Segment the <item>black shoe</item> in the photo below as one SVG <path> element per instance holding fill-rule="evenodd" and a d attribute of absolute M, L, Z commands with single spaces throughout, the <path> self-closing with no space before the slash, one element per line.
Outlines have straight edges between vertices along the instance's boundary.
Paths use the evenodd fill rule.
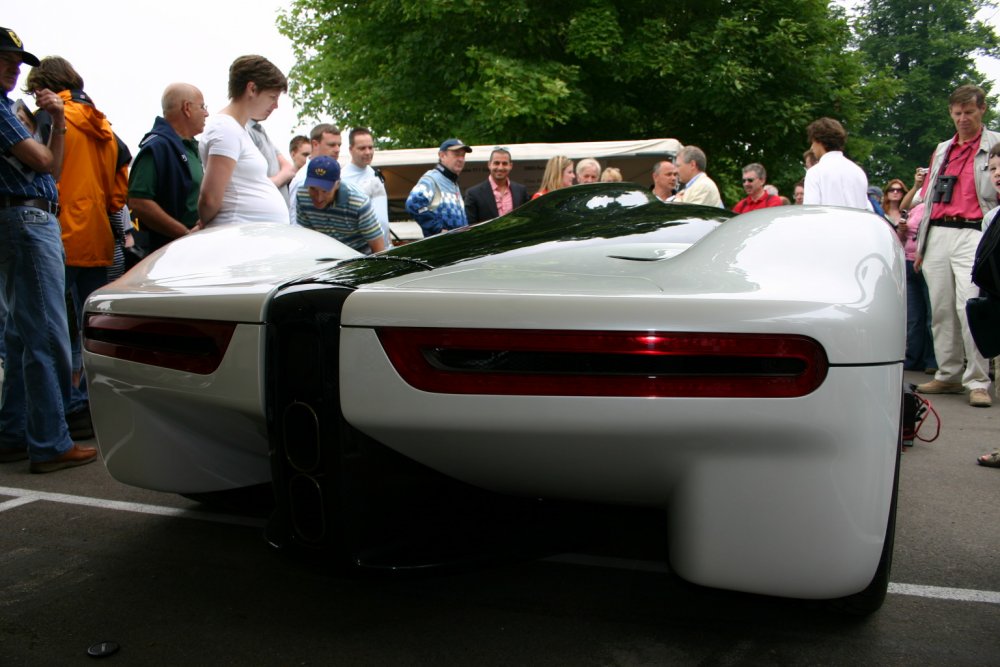
<path fill-rule="evenodd" d="M 28 456 L 26 448 L 0 448 L 0 463 L 22 461 L 28 458 Z"/>
<path fill-rule="evenodd" d="M 94 433 L 93 426 L 89 409 L 89 404 L 83 408 L 67 415 L 66 419 L 70 434 L 70 438 L 75 441 L 89 439 L 94 437 Z"/>

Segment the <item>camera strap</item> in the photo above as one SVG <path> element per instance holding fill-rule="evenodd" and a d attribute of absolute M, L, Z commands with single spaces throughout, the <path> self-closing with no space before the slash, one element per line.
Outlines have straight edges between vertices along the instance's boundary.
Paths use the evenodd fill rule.
<path fill-rule="evenodd" d="M 975 138 L 964 144 L 960 149 L 961 153 L 953 158 L 951 156 L 957 145 L 957 134 L 955 139 L 949 147 L 944 163 L 939 171 L 938 176 L 947 175 L 953 175 L 959 177 L 964 173 L 969 162 L 977 152 L 977 148 L 981 142 L 981 130 L 980 134 Z M 961 167 L 957 171 L 952 174 L 948 174 L 948 169 L 954 161 L 963 157 Z"/>

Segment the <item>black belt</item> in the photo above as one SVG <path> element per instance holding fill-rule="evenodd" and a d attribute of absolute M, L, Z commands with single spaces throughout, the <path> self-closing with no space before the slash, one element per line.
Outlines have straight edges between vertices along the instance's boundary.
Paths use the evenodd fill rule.
<path fill-rule="evenodd" d="M 982 219 L 969 219 L 956 216 L 944 216 L 939 218 L 934 218 L 930 220 L 930 225 L 933 226 L 953 228 L 964 229 L 981 229 Z"/>
<path fill-rule="evenodd" d="M 6 196 L 0 197 L 0 208 L 8 208 L 18 206 L 31 207 L 47 211 L 53 215 L 58 216 L 60 211 L 60 204 L 39 198 L 26 198 Z"/>

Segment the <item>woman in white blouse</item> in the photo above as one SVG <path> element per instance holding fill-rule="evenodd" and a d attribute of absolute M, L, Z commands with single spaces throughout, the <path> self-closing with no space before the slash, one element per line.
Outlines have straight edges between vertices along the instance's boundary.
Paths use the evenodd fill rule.
<path fill-rule="evenodd" d="M 204 172 L 198 204 L 200 224 L 204 226 L 258 222 L 287 223 L 288 217 L 287 205 L 279 191 L 267 175 L 267 161 L 253 142 L 246 129 L 249 120 L 265 120 L 277 106 L 280 95 L 287 90 L 287 79 L 277 67 L 261 56 L 249 55 L 235 59 L 230 68 L 228 92 L 230 104 L 208 119 L 199 146 Z"/>

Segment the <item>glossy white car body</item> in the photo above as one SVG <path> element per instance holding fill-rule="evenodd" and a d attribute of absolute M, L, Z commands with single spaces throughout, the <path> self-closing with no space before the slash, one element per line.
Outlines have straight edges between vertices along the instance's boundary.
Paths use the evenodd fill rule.
<path fill-rule="evenodd" d="M 332 260 L 359 257 L 359 253 L 330 238 L 298 226 L 255 224 L 225 226 L 203 231 L 167 245 L 110 286 L 96 292 L 87 303 L 88 313 L 222 320 L 238 323 L 225 358 L 215 373 L 199 374 L 130 361 L 85 351 L 92 414 L 103 459 L 112 475 L 125 483 L 161 491 L 193 493 L 245 487 L 270 482 L 263 391 L 263 318 L 267 300 L 277 287 L 296 275 L 309 273 Z"/>
<path fill-rule="evenodd" d="M 899 434 L 905 311 L 903 254 L 887 224 L 863 211 L 816 207 L 781 207 L 745 214 L 720 223 L 705 211 L 662 233 L 579 236 L 518 246 L 350 285 L 339 313 L 339 401 L 345 423 L 384 446 L 457 480 L 500 493 L 658 507 L 668 512 L 672 567 L 684 578 L 703 585 L 798 598 L 839 598 L 862 592 L 882 569 L 891 539 Z M 240 487 L 269 480 L 266 406 L 268 305 L 283 285 L 314 270 L 317 259 L 334 253 L 301 240 L 286 254 L 273 252 L 291 230 L 276 226 L 235 229 L 185 237 L 88 301 L 88 313 L 239 321 L 219 369 L 203 376 L 86 352 L 94 418 L 102 455 L 114 477 L 138 486 L 187 493 Z M 621 374 L 624 392 L 602 395 L 600 377 L 582 376 L 579 395 L 557 376 L 551 390 L 514 389 L 429 389 L 410 377 L 391 353 L 391 329 L 402 344 L 420 332 L 495 333 L 498 340 L 563 332 L 582 337 L 603 332 L 645 335 L 668 350 L 672 335 L 720 336 L 717 348 L 737 341 L 751 357 L 758 338 L 800 341 L 825 355 L 823 375 L 805 390 L 786 396 L 757 396 L 752 381 L 737 395 L 699 395 L 683 373 L 670 379 L 665 393 L 627 389 L 637 375 Z M 618 186 L 616 190 L 577 188 L 580 210 L 627 222 L 631 209 L 651 211 L 646 194 Z M 239 260 L 211 263 L 244 247 L 261 258 L 252 271 Z M 464 382 L 471 372 L 430 368 L 425 372 Z M 409 247 L 409 257 L 450 242 L 431 239 Z M 484 238 L 502 219 L 460 234 Z M 340 282 L 337 266 L 325 277 L 306 280 L 311 285 Z M 267 263 L 271 255 L 284 257 L 280 266 Z M 502 383 L 510 373 L 489 376 Z"/>

